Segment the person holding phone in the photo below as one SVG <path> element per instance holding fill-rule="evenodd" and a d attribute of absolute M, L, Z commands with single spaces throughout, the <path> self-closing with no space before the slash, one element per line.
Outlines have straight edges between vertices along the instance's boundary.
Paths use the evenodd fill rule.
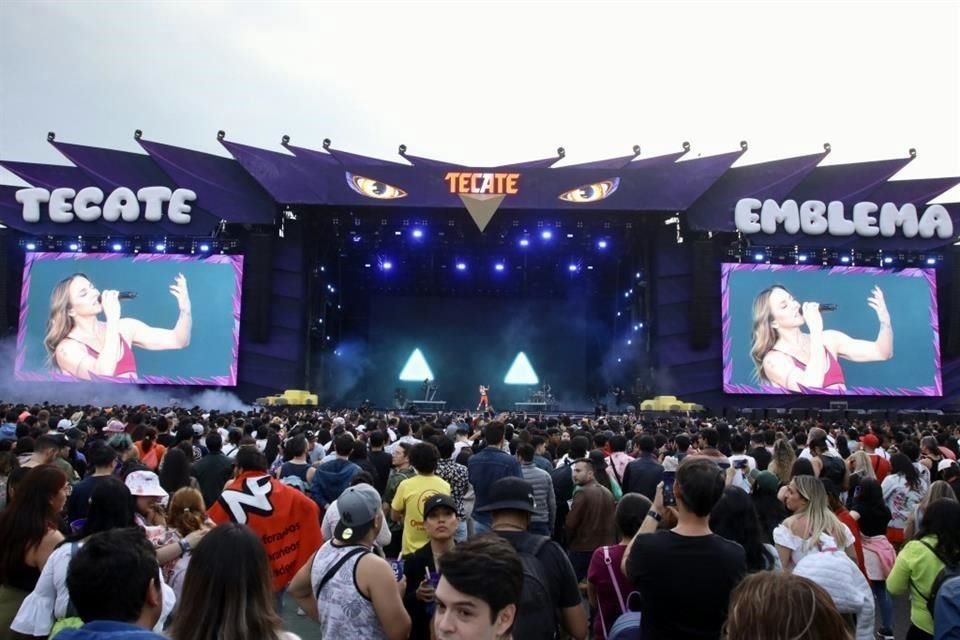
<path fill-rule="evenodd" d="M 405 608 L 412 619 L 411 640 L 430 640 L 430 623 L 436 602 L 436 588 L 440 580 L 439 563 L 441 557 L 455 547 L 454 537 L 459 521 L 456 502 L 452 496 L 443 494 L 436 494 L 428 498 L 424 506 L 424 526 L 430 542 L 403 559 L 402 574 L 406 579 L 406 587 L 403 599 Z"/>

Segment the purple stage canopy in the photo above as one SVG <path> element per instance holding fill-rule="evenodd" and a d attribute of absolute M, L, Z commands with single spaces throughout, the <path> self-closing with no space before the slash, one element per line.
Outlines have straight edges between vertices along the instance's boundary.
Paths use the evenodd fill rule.
<path fill-rule="evenodd" d="M 16 201 L 17 188 L 0 186 L 0 223 L 34 235 L 126 235 L 158 233 L 191 236 L 210 234 L 220 222 L 275 225 L 279 211 L 288 205 L 301 207 L 300 212 L 310 216 L 309 206 L 463 208 L 466 199 L 502 198 L 501 209 L 563 212 L 596 210 L 636 216 L 682 214 L 683 223 L 695 231 L 735 232 L 734 209 L 740 199 L 842 202 L 849 213 L 857 202 L 915 204 L 922 215 L 925 204 L 960 183 L 960 178 L 892 179 L 913 157 L 819 167 L 827 152 L 732 168 L 747 150 L 691 159 L 686 151 L 649 158 L 638 158 L 639 148 L 631 155 L 558 167 L 553 165 L 564 155 L 494 167 L 472 167 L 408 154 L 401 146 L 402 163 L 369 157 L 332 148 L 326 140 L 321 151 L 292 145 L 286 137 L 279 152 L 228 141 L 222 135 L 217 137 L 232 159 L 138 138 L 146 155 L 59 142 L 51 138 L 51 143 L 75 166 L 63 166 L 4 161 L 0 164 L 34 187 L 47 189 L 97 187 L 106 194 L 122 186 L 134 190 L 152 186 L 193 191 L 189 224 L 178 224 L 165 217 L 158 221 L 104 221 L 55 223 L 44 213 L 38 222 L 24 222 L 22 205 Z M 762 245 L 799 244 L 829 247 L 860 246 L 926 249 L 954 242 L 957 234 L 950 238 L 880 238 L 789 235 L 780 230 L 772 234 L 757 234 L 751 238 Z M 956 228 L 960 231 L 960 204 L 944 205 Z"/>

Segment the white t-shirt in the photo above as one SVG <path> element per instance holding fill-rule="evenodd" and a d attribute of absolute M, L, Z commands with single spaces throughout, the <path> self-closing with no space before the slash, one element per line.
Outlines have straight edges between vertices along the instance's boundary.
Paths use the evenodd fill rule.
<path fill-rule="evenodd" d="M 810 554 L 822 551 L 841 550 L 836 540 L 826 533 L 822 533 L 817 544 L 805 548 L 806 539 L 796 536 L 785 523 L 776 527 L 773 532 L 773 539 L 775 544 L 791 550 L 791 567 L 795 567 L 802 558 Z M 844 548 L 854 543 L 854 536 L 845 524 L 840 523 L 847 543 Z"/>
<path fill-rule="evenodd" d="M 736 462 L 743 460 L 747 461 L 748 471 L 752 471 L 757 468 L 756 461 L 753 457 L 746 454 L 734 454 L 729 457 L 731 467 L 735 467 Z M 752 487 L 748 479 L 741 474 L 738 469 L 736 474 L 735 472 L 731 485 L 743 489 L 748 494 L 752 494 Z"/>

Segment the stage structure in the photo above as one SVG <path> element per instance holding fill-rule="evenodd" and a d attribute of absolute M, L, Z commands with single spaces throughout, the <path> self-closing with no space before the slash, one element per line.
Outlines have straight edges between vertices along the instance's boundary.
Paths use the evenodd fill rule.
<path fill-rule="evenodd" d="M 276 151 L 257 148 L 216 136 L 226 155 L 213 155 L 146 139 L 136 131 L 137 153 L 48 140 L 71 164 L 67 166 L 0 161 L 27 186 L 0 186 L 0 220 L 5 226 L 0 254 L 0 325 L 18 337 L 18 371 L 24 379 L 87 377 L 125 383 L 232 384 L 246 400 L 299 388 L 317 391 L 320 402 L 437 409 L 474 409 L 484 398 L 494 408 L 536 412 L 626 407 L 655 394 L 672 395 L 716 409 L 727 407 L 825 408 L 835 394 L 856 406 L 923 409 L 955 404 L 960 387 L 960 260 L 953 245 L 960 233 L 960 205 L 930 203 L 960 182 L 960 178 L 895 179 L 915 156 L 850 164 L 828 164 L 829 144 L 817 153 L 750 165 L 747 143 L 728 153 L 700 158 L 685 143 L 678 152 L 645 158 L 638 147 L 623 157 L 569 164 L 562 148 L 549 158 L 491 167 L 469 167 L 410 154 L 402 144 L 398 162 L 362 156 L 322 143 L 320 150 L 292 144 L 286 135 Z M 82 296 L 120 291 L 119 359 L 105 357 L 81 335 L 72 360 L 43 329 L 57 306 L 45 307 L 57 277 L 72 279 L 71 254 L 77 264 L 113 264 L 157 275 L 137 288 L 108 268 L 67 283 L 62 303 L 80 304 Z M 823 297 L 823 339 L 809 337 L 814 316 L 781 312 L 769 336 L 751 311 L 761 286 L 783 285 L 771 298 L 788 306 Z M 789 332 L 818 353 L 813 359 L 766 340 Z M 84 307 L 88 323 L 105 320 L 108 295 Z M 128 262 L 90 261 L 91 254 L 124 256 Z M 234 268 L 231 274 L 203 270 L 204 263 Z M 146 353 L 158 345 L 168 349 L 160 358 Z M 914 372 L 900 381 L 891 372 L 898 369 Z M 55 258 L 58 269 L 34 270 Z M 236 286 L 240 295 L 213 296 Z M 179 260 L 189 273 L 172 273 Z"/>

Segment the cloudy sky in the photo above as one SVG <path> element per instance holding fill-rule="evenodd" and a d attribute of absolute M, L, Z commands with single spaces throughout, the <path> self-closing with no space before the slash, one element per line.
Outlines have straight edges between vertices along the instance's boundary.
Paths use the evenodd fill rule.
<path fill-rule="evenodd" d="M 48 130 L 64 141 L 138 151 L 131 134 L 139 127 L 149 139 L 226 155 L 215 139 L 217 129 L 226 129 L 228 139 L 278 150 L 281 136 L 288 133 L 295 144 L 319 148 L 324 137 L 348 151 L 394 159 L 400 142 L 414 154 L 481 166 L 551 156 L 564 145 L 569 163 L 627 154 L 638 143 L 646 156 L 675 151 L 688 139 L 697 155 L 735 150 L 743 138 L 751 145 L 741 164 L 819 151 L 823 142 L 833 143 L 829 163 L 902 157 L 914 146 L 920 155 L 899 177 L 960 176 L 960 2 L 729 3 L 471 2 L 380 3 L 33 1 L 0 1 L 0 159 L 65 163 L 44 140 Z M 19 184 L 9 173 L 0 173 L 1 182 Z M 960 200 L 958 188 L 946 200 Z"/>

